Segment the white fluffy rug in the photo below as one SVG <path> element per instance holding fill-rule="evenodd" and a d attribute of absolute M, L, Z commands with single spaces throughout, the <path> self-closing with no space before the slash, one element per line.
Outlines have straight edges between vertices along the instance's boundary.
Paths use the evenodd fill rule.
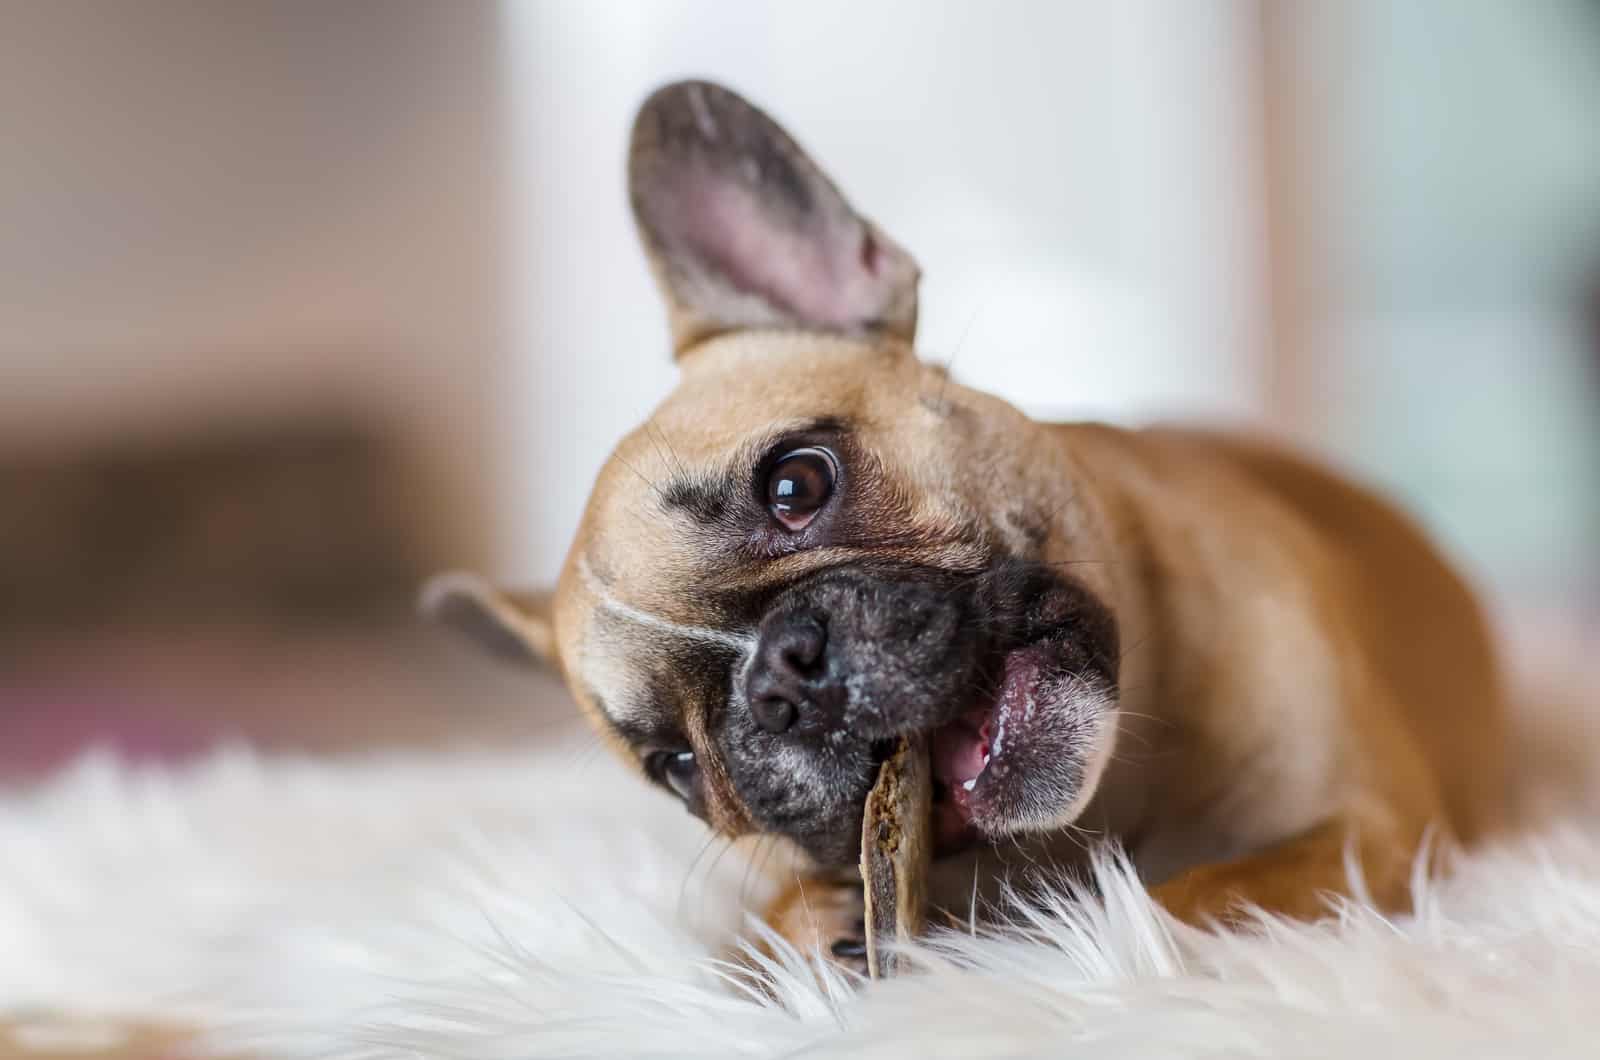
<path fill-rule="evenodd" d="M 1474 855 L 1451 881 L 1422 885 L 1418 915 L 1391 921 L 1354 906 L 1321 926 L 1264 924 L 1256 937 L 1208 936 L 1169 924 L 1113 859 L 1101 865 L 1102 900 L 1065 893 L 1011 938 L 946 937 L 918 954 L 922 973 L 863 990 L 807 971 L 797 959 L 778 971 L 776 1000 L 737 988 L 717 963 L 740 925 L 740 893 L 755 901 L 767 885 L 739 850 L 705 853 L 703 826 L 597 753 L 562 745 L 534 755 L 375 758 L 322 763 L 224 754 L 177 773 L 141 772 L 93 757 L 45 787 L 0 801 L 0 1020 L 40 1009 L 166 1017 L 228 1028 L 256 1054 L 307 1057 L 865 1057 L 1441 1056 L 1450 1057 L 1596 1056 L 1600 1049 L 1600 821 L 1577 812 L 1510 846 Z"/>

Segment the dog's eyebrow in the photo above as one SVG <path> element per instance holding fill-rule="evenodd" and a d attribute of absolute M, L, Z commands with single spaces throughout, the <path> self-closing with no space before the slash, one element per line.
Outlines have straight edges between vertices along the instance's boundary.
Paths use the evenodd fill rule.
<path fill-rule="evenodd" d="M 660 502 L 664 508 L 685 511 L 702 524 L 716 523 L 727 517 L 736 497 L 737 485 L 731 476 L 690 477 L 686 475 L 679 475 L 668 481 L 660 491 Z"/>
<path fill-rule="evenodd" d="M 776 425 L 744 443 L 722 467 L 709 472 L 698 472 L 682 469 L 667 479 L 658 492 L 662 508 L 684 511 L 703 524 L 714 524 L 727 518 L 742 494 L 748 492 L 750 471 L 785 439 L 794 439 L 797 445 L 803 438 L 846 433 L 847 425 L 837 417 L 818 417 L 793 423 Z"/>

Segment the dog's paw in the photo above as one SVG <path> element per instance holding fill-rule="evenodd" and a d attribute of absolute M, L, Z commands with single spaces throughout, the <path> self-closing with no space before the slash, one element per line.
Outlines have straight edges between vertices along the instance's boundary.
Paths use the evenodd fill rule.
<path fill-rule="evenodd" d="M 865 976 L 867 971 L 865 912 L 863 889 L 859 876 L 847 875 L 797 877 L 770 906 L 765 919 L 772 931 L 806 955 L 817 953 L 839 967 Z"/>

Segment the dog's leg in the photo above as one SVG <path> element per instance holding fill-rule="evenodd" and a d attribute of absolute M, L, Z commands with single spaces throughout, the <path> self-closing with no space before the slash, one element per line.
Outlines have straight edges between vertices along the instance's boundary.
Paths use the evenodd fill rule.
<path fill-rule="evenodd" d="M 998 847 L 982 844 L 932 865 L 929 879 L 930 923 L 959 930 L 1003 924 L 1007 893 L 1029 894 L 1030 886 L 1060 879 L 1060 874 L 1077 866 L 1084 849 L 1080 841 L 1064 833 L 1021 837 Z M 861 880 L 855 872 L 848 870 L 795 875 L 768 908 L 764 920 L 776 933 L 804 953 L 817 951 L 835 964 L 865 974 L 865 910 Z M 1043 880 L 1034 874 L 1045 868 Z"/>
<path fill-rule="evenodd" d="M 1408 886 L 1415 858 L 1422 844 L 1422 829 L 1373 828 L 1369 823 L 1338 818 L 1260 852 L 1233 861 L 1194 868 L 1150 889 L 1154 898 L 1180 920 L 1202 926 L 1212 922 L 1237 923 L 1244 908 L 1252 907 L 1298 919 L 1311 920 L 1329 913 L 1327 895 L 1352 895 L 1352 884 L 1347 867 L 1353 859 L 1366 892 L 1381 909 L 1398 910 L 1410 905 Z"/>
<path fill-rule="evenodd" d="M 767 909 L 765 920 L 775 933 L 804 953 L 819 951 L 823 957 L 852 970 L 866 974 L 866 954 L 863 888 L 859 876 L 850 872 L 796 875 Z"/>

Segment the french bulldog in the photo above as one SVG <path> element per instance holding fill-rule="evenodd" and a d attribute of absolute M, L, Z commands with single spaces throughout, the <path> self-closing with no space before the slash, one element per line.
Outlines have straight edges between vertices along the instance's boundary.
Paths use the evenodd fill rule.
<path fill-rule="evenodd" d="M 1433 837 L 1471 842 L 1496 826 L 1504 798 L 1506 718 L 1490 637 L 1472 594 L 1415 526 L 1384 501 L 1328 471 L 1262 442 L 1202 432 L 1035 422 L 999 399 L 964 387 L 915 353 L 919 267 L 898 242 L 858 212 L 792 138 L 752 104 L 716 84 L 692 81 L 662 87 L 638 111 L 628 163 L 631 206 L 665 305 L 681 381 L 645 423 L 622 440 L 601 471 L 553 595 L 505 593 L 470 575 L 444 575 L 425 590 L 425 607 L 503 651 L 560 666 L 578 702 L 616 751 L 720 834 L 784 836 L 805 866 L 770 914 L 778 934 L 848 959 L 860 955 L 859 850 L 863 803 L 886 751 L 906 733 L 926 738 L 935 779 L 933 902 L 964 920 L 971 902 L 1029 867 L 1070 865 L 1087 837 L 1119 843 L 1160 904 L 1186 922 L 1221 925 L 1249 907 L 1306 919 L 1327 912 L 1329 895 L 1361 894 L 1388 908 L 1406 905 L 1410 872 Z"/>

